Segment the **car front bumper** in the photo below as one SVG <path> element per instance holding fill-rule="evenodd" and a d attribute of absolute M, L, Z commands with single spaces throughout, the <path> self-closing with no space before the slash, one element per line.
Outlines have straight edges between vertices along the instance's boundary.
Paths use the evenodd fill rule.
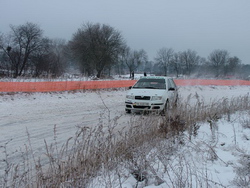
<path fill-rule="evenodd" d="M 160 101 L 159 102 L 157 101 L 153 102 L 153 101 L 148 102 L 150 101 L 125 101 L 125 110 L 138 111 L 162 111 L 164 108 L 164 103 Z"/>

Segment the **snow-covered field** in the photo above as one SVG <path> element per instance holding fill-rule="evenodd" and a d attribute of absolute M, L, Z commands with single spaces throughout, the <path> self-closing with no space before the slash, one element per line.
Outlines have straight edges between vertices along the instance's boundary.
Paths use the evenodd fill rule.
<path fill-rule="evenodd" d="M 124 113 L 124 101 L 126 93 L 125 89 L 118 90 L 103 90 L 97 91 L 75 92 L 41 93 L 19 93 L 12 95 L 0 95 L 0 146 L 7 146 L 5 147 L 0 147 L 0 171 L 3 171 L 3 160 L 6 156 L 3 150 L 7 147 L 9 158 L 12 162 L 18 162 L 20 159 L 21 151 L 25 151 L 25 145 L 31 144 L 36 155 L 41 155 L 45 152 L 44 141 L 51 143 L 55 138 L 54 130 L 56 130 L 56 139 L 59 144 L 65 143 L 68 138 L 73 136 L 79 126 L 95 126 L 101 122 L 108 121 L 109 118 L 113 118 L 119 116 L 118 125 L 122 128 L 128 123 L 132 115 Z M 233 167 L 241 155 L 243 150 L 249 153 L 250 139 L 250 129 L 240 127 L 240 121 L 250 121 L 248 118 L 249 113 L 237 113 L 232 116 L 230 122 L 222 118 L 217 122 L 219 135 L 216 139 L 216 151 L 219 158 L 220 159 L 197 168 L 206 168 L 208 172 L 208 176 L 224 185 L 229 185 L 229 182 L 234 179 L 235 174 Z M 182 100 L 186 99 L 190 95 L 193 97 L 197 95 L 207 103 L 223 98 L 229 98 L 247 95 L 250 90 L 249 86 L 186 86 L 179 88 L 179 94 Z M 191 152 L 190 148 L 198 144 L 200 145 L 211 142 L 211 130 L 206 122 L 199 130 L 199 135 L 196 139 L 193 144 L 182 148 L 179 152 L 184 153 Z M 134 187 L 133 179 L 124 183 L 124 187 Z M 157 186 L 153 185 L 148 187 L 167 187 L 167 183 Z M 201 159 L 197 156 L 197 163 Z"/>

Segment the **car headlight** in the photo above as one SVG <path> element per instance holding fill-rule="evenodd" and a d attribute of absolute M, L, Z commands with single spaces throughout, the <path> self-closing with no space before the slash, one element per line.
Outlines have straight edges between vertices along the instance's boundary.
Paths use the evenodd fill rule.
<path fill-rule="evenodd" d="M 152 100 L 162 100 L 162 96 L 152 96 Z"/>
<path fill-rule="evenodd" d="M 132 95 L 126 95 L 126 98 L 129 99 L 134 99 L 134 96 Z"/>

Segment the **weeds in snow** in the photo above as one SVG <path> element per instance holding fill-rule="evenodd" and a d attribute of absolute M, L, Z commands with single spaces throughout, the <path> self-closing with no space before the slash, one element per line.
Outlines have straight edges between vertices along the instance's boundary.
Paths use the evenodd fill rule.
<path fill-rule="evenodd" d="M 250 187 L 250 155 L 244 152 L 240 158 L 239 162 L 239 166 L 235 167 L 236 175 L 236 176 L 232 182 L 232 184 L 237 186 L 238 187 L 246 188 Z"/>
<path fill-rule="evenodd" d="M 205 164 L 203 169 L 197 169 L 194 161 L 198 159 L 190 153 L 189 157 L 182 155 L 180 151 L 182 145 L 189 144 L 191 149 L 197 151 L 205 161 L 212 161 L 220 160 L 215 149 L 218 126 L 216 122 L 225 114 L 229 122 L 231 119 L 231 114 L 237 111 L 250 110 L 250 104 L 249 96 L 212 101 L 207 105 L 197 94 L 194 97 L 190 96 L 184 101 L 179 101 L 179 104 L 171 109 L 166 116 L 159 116 L 150 114 L 146 115 L 132 115 L 127 127 L 122 128 L 118 128 L 117 117 L 111 119 L 110 112 L 105 104 L 106 113 L 102 114 L 98 125 L 91 127 L 80 127 L 73 137 L 69 138 L 64 145 L 59 147 L 57 140 L 57 127 L 54 128 L 54 142 L 50 144 L 44 141 L 46 150 L 45 156 L 46 160 L 35 157 L 31 142 L 26 146 L 26 150 L 22 152 L 23 160 L 21 163 L 12 163 L 7 152 L 8 143 L 1 147 L 5 153 L 6 158 L 1 162 L 5 167 L 4 173 L 1 177 L 0 182 L 0 187 L 94 187 L 100 185 L 107 187 L 121 187 L 133 176 L 136 187 L 141 187 L 153 184 L 157 185 L 164 184 L 169 187 L 226 187 L 219 182 L 214 181 L 210 175 Z M 249 162 L 244 154 L 241 161 L 242 167 L 238 167 L 236 171 L 237 175 L 233 183 L 239 185 L 249 185 L 249 167 Z M 208 122 L 211 130 L 212 142 L 206 144 L 198 143 L 192 144 L 193 137 L 197 136 L 200 122 Z M 245 120 L 243 126 L 249 128 L 249 120 Z M 101 120 L 106 117 L 108 124 Z M 174 163 L 172 159 L 175 155 Z M 196 103 L 192 103 L 193 99 Z M 29 135 L 27 131 L 29 141 Z"/>

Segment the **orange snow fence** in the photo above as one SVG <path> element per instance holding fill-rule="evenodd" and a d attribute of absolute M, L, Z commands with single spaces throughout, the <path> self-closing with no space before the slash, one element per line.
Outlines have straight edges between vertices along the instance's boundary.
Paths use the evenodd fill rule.
<path fill-rule="evenodd" d="M 0 92 L 44 92 L 63 91 L 77 90 L 94 89 L 117 88 L 132 86 L 135 82 L 135 80 L 116 80 L 114 81 L 56 81 L 36 82 L 0 82 Z"/>
<path fill-rule="evenodd" d="M 77 90 L 96 89 L 117 88 L 128 87 L 133 85 L 136 81 L 137 80 L 115 80 L 111 81 L 58 81 L 36 82 L 0 82 L 0 92 L 45 92 L 64 91 Z M 210 80 L 192 79 L 182 80 L 176 79 L 175 82 L 178 86 L 186 86 L 191 85 L 189 86 L 200 85 L 213 85 L 224 86 L 245 85 L 250 85 L 250 81 L 242 80 Z"/>
<path fill-rule="evenodd" d="M 195 79 L 189 79 L 185 80 L 174 80 L 176 84 L 176 85 L 181 86 L 186 86 L 203 85 L 208 85 L 225 86 L 233 86 L 246 85 L 250 85 L 250 81 L 244 80 L 211 80 Z"/>

